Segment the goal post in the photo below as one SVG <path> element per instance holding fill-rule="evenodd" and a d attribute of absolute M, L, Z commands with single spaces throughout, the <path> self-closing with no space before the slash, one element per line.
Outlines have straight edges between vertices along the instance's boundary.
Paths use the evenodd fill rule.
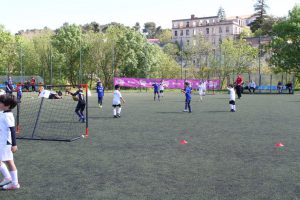
<path fill-rule="evenodd" d="M 83 112 L 82 112 L 82 101 L 80 104 L 79 114 L 74 110 L 78 108 L 79 102 L 77 98 L 73 98 L 72 94 L 76 93 L 79 87 L 74 85 L 39 85 L 39 92 L 23 92 L 22 97 L 18 103 L 16 111 L 16 116 L 17 138 L 20 139 L 36 140 L 59 141 L 65 141 L 70 142 L 84 137 L 88 137 L 89 133 L 88 124 L 88 99 L 90 95 L 90 92 L 87 84 L 80 84 L 84 98 L 85 104 Z M 18 86 L 22 89 L 22 85 Z M 80 114 L 84 115 L 79 117 Z"/>

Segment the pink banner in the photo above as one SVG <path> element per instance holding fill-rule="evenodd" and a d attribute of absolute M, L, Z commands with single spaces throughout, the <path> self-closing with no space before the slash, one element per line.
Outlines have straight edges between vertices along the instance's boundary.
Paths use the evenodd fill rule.
<path fill-rule="evenodd" d="M 165 88 L 174 89 L 180 89 L 184 88 L 184 80 L 178 79 L 156 79 L 136 78 L 124 78 L 116 77 L 114 78 L 114 82 L 115 86 L 117 84 L 121 86 L 121 87 L 140 88 L 152 88 L 154 83 L 159 83 L 163 82 Z M 207 90 L 220 89 L 220 80 L 216 79 L 213 80 L 202 80 L 206 82 L 206 84 Z M 187 82 L 190 82 L 193 89 L 197 89 L 201 80 L 192 79 L 188 79 Z"/>

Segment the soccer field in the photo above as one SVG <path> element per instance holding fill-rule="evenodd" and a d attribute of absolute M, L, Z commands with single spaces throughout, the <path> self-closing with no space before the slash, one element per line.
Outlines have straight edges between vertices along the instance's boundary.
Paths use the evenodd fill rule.
<path fill-rule="evenodd" d="M 276 200 L 294 200 L 300 198 L 300 123 L 299 119 L 300 101 L 300 95 L 244 95 L 240 100 L 236 100 L 237 112 L 233 113 L 229 112 L 229 94 L 206 95 L 203 102 L 199 102 L 199 96 L 193 94 L 192 103 L 193 113 L 184 113 L 184 94 L 167 92 L 162 100 L 154 102 L 152 93 L 123 93 L 126 103 L 122 108 L 121 118 L 114 119 L 112 113 L 112 94 L 105 94 L 103 110 L 99 109 L 95 94 L 89 100 L 89 138 L 77 140 L 73 142 L 60 142 L 17 140 L 19 150 L 15 155 L 15 159 L 18 170 L 21 189 L 16 191 L 0 191 L 0 200 L 34 200 L 41 199 L 45 200 L 62 199 L 70 200 L 79 199 L 112 200 L 234 200 Z M 283 143 L 284 147 L 276 148 L 275 143 Z M 179 143 L 185 139 L 188 143 L 184 145 Z"/>

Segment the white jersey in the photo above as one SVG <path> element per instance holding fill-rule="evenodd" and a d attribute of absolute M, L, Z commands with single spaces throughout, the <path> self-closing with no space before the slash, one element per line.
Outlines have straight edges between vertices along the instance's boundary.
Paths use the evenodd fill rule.
<path fill-rule="evenodd" d="M 201 83 L 198 87 L 199 91 L 202 90 L 202 91 L 206 91 L 206 82 Z"/>
<path fill-rule="evenodd" d="M 160 84 L 159 86 L 159 90 L 162 91 L 164 90 L 164 84 Z"/>
<path fill-rule="evenodd" d="M 111 104 L 116 105 L 122 104 L 121 103 L 121 98 L 122 96 L 119 90 L 115 90 L 113 94 L 113 103 Z"/>
<path fill-rule="evenodd" d="M 0 115 L 0 145 L 6 145 L 8 141 L 10 144 L 12 143 L 11 132 L 9 128 L 10 127 L 14 127 L 15 125 L 15 120 L 12 112 L 1 112 Z"/>
<path fill-rule="evenodd" d="M 229 93 L 230 97 L 230 101 L 231 100 L 235 101 L 235 92 L 234 88 L 226 88 L 229 90 L 230 94 Z"/>

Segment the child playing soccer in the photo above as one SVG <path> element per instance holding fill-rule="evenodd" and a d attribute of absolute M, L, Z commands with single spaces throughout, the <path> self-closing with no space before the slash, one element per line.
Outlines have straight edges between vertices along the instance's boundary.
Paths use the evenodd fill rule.
<path fill-rule="evenodd" d="M 229 84 L 227 88 L 229 90 L 230 100 L 229 102 L 231 110 L 229 111 L 232 112 L 236 112 L 235 99 L 235 92 L 234 88 L 232 84 Z"/>
<path fill-rule="evenodd" d="M 192 87 L 191 89 L 190 84 L 189 82 L 185 82 L 185 87 L 183 91 L 181 92 L 185 93 L 185 98 L 186 96 L 185 103 L 185 107 L 184 112 L 188 112 L 191 113 L 192 111 L 190 103 L 191 101 Z"/>
<path fill-rule="evenodd" d="M 155 84 L 152 84 L 154 91 L 154 102 L 156 99 L 156 94 L 158 97 L 158 101 L 160 101 L 159 88 L 159 84 L 157 83 L 153 83 Z"/>
<path fill-rule="evenodd" d="M 165 84 L 163 83 L 163 79 L 159 85 L 159 96 L 163 97 L 164 95 Z"/>
<path fill-rule="evenodd" d="M 113 96 L 113 103 L 112 101 L 113 112 L 114 118 L 120 118 L 121 116 L 120 117 L 121 109 L 121 100 L 123 104 L 124 102 L 125 104 L 125 101 L 122 96 L 120 92 L 120 87 L 119 85 L 115 85 L 115 90 Z"/>
<path fill-rule="evenodd" d="M 205 96 L 206 88 L 206 82 L 204 81 L 200 82 L 202 81 L 200 81 L 198 88 L 200 99 L 201 103 L 203 99 L 203 96 Z"/>
<path fill-rule="evenodd" d="M 16 139 L 15 120 L 13 114 L 11 110 L 17 105 L 17 100 L 15 96 L 10 94 L 0 95 L 0 110 L 4 112 L 0 114 L 0 130 L 1 128 L 0 137 L 0 171 L 5 178 L 0 182 L 0 186 L 4 190 L 12 190 L 19 189 L 20 187 L 18 180 L 17 168 L 14 162 L 13 155 L 18 149 L 16 143 Z"/>
<path fill-rule="evenodd" d="M 75 113 L 79 116 L 79 121 L 84 123 L 85 121 L 85 117 L 83 113 L 84 110 L 86 105 L 85 98 L 83 91 L 83 89 L 81 85 L 80 86 L 79 84 L 78 89 L 75 93 L 69 92 L 73 97 L 77 97 L 78 101 L 77 105 L 75 109 Z"/>
<path fill-rule="evenodd" d="M 104 87 L 103 87 L 101 82 L 99 81 L 97 81 L 96 89 L 98 96 L 98 102 L 99 108 L 102 108 L 102 104 L 104 95 Z"/>

